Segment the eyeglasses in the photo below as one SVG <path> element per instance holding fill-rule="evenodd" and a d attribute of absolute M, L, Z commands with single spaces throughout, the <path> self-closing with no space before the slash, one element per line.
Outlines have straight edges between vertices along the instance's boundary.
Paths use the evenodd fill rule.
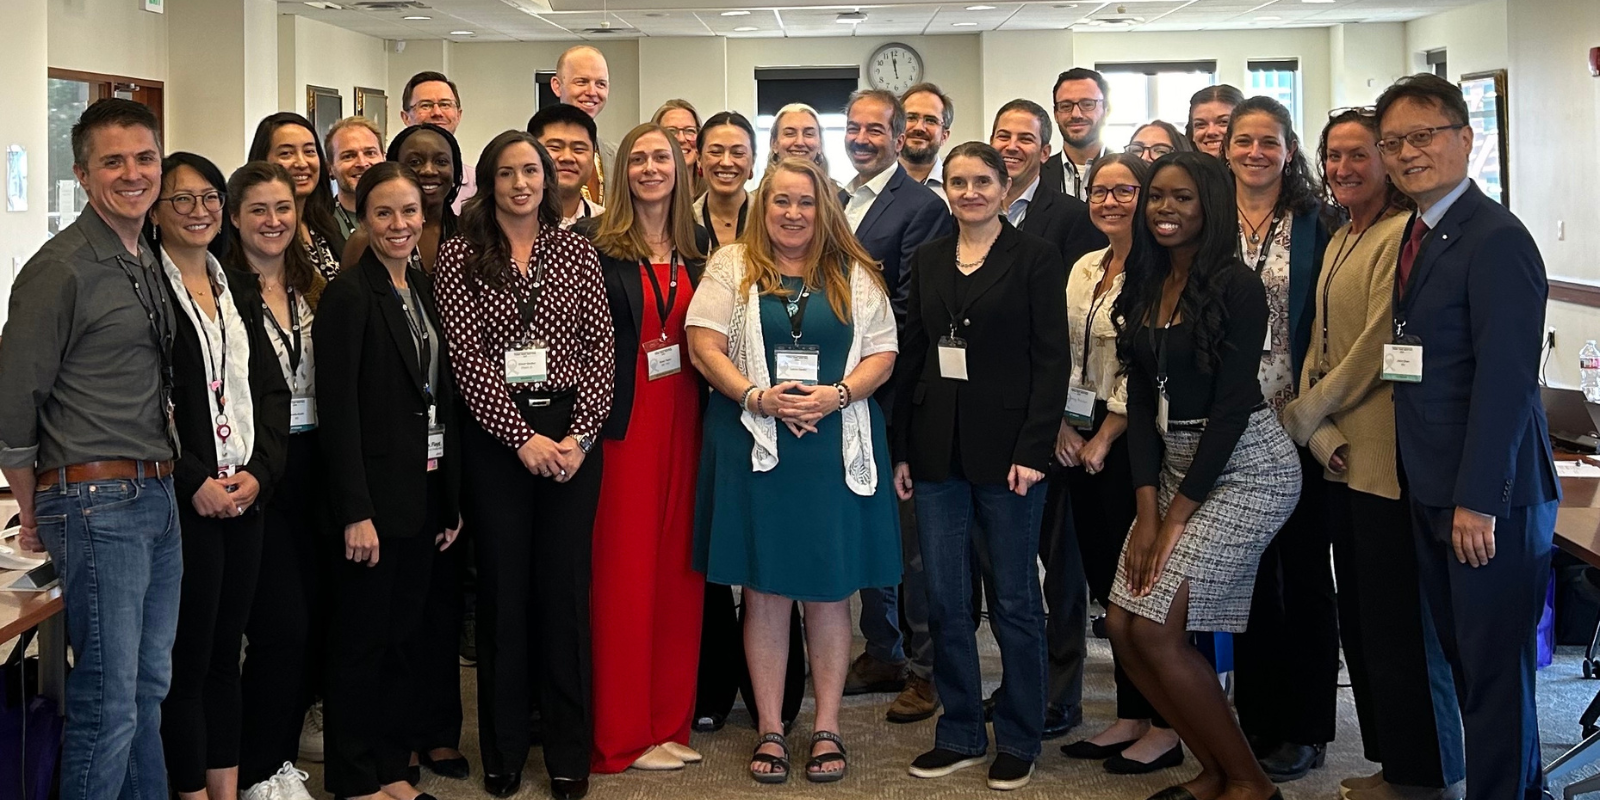
<path fill-rule="evenodd" d="M 1103 186 L 1092 186 L 1088 193 L 1090 204 L 1104 204 L 1109 196 L 1121 203 L 1131 202 L 1136 198 L 1140 186 L 1132 184 L 1120 184 L 1109 187 Z"/>
<path fill-rule="evenodd" d="M 1174 152 L 1175 148 L 1170 145 L 1161 144 L 1147 145 L 1136 143 L 1131 143 L 1124 148 L 1124 154 L 1137 158 L 1143 158 L 1147 153 L 1153 158 L 1158 158 Z"/>
<path fill-rule="evenodd" d="M 1059 101 L 1055 105 L 1056 112 L 1061 113 L 1070 113 L 1074 107 L 1079 109 L 1086 114 L 1090 114 L 1097 110 L 1104 104 L 1104 100 L 1091 98 L 1076 101 L 1068 100 Z"/>
<path fill-rule="evenodd" d="M 412 111 L 426 114 L 430 114 L 437 110 L 441 112 L 448 113 L 458 109 L 458 105 L 452 100 L 442 100 L 438 101 L 421 101 L 413 104 Z"/>
<path fill-rule="evenodd" d="M 697 137 L 699 131 L 698 127 L 692 125 L 680 127 L 663 126 L 663 130 L 670 136 L 674 138 L 684 137 L 693 138 Z"/>
<path fill-rule="evenodd" d="M 1428 147 L 1432 142 L 1436 134 L 1441 131 L 1456 130 L 1467 127 L 1466 123 L 1452 125 L 1422 128 L 1398 137 L 1389 137 L 1378 140 L 1377 145 L 1381 153 L 1388 155 L 1396 155 L 1402 150 L 1402 142 L 1408 143 L 1413 147 L 1419 149 Z"/>
<path fill-rule="evenodd" d="M 1377 110 L 1375 106 L 1354 106 L 1350 107 L 1343 107 L 1330 110 L 1327 118 L 1332 119 L 1352 113 L 1362 117 L 1373 118 L 1377 117 Z"/>
<path fill-rule="evenodd" d="M 213 191 L 198 196 L 186 193 L 159 198 L 158 201 L 168 202 L 172 205 L 174 212 L 181 216 L 186 216 L 192 213 L 198 202 L 206 211 L 217 212 L 223 207 L 223 199 L 220 193 Z"/>

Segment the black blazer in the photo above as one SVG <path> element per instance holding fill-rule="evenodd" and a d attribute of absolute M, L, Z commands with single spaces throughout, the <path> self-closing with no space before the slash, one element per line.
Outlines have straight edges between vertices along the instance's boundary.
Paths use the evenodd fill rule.
<path fill-rule="evenodd" d="M 965 314 L 954 308 L 957 234 L 938 239 L 919 249 L 913 260 L 908 314 L 894 375 L 897 388 L 892 436 L 895 462 L 908 462 L 914 479 L 939 481 L 949 478 L 954 438 L 960 437 L 961 470 L 974 483 L 1005 483 L 1012 463 L 1045 472 L 1051 460 L 1054 441 L 1066 401 L 1071 356 L 1064 294 L 1067 272 L 1057 250 L 1048 242 L 1005 223 L 983 266 L 974 273 Z M 966 340 L 967 382 L 939 376 L 938 340 L 949 334 L 953 316 L 957 336 Z"/>
<path fill-rule="evenodd" d="M 357 263 L 329 283 L 322 296 L 312 330 L 317 362 L 319 429 L 329 483 L 329 504 L 340 535 L 344 526 L 371 518 L 380 537 L 405 537 L 438 532 L 424 529 L 428 504 L 427 440 L 427 405 L 418 351 L 384 265 L 369 248 Z M 455 526 L 459 511 L 460 455 L 456 394 L 449 356 L 430 279 L 414 266 L 407 274 L 439 336 L 432 342 L 438 353 L 438 385 L 433 388 L 438 419 L 445 427 L 445 454 L 439 469 L 443 482 L 443 496 L 437 498 L 440 528 Z"/>
<path fill-rule="evenodd" d="M 631 415 L 632 402 L 636 388 L 636 367 L 640 344 L 645 296 L 639 262 L 611 257 L 597 250 L 614 327 L 615 372 L 613 400 L 610 413 L 600 432 L 604 438 L 619 440 L 625 438 Z M 571 230 L 593 241 L 598 226 L 598 217 L 575 223 Z M 705 266 L 705 260 L 684 261 L 691 287 L 697 287 Z M 696 246 L 703 252 L 709 252 L 709 235 L 705 228 L 695 225 Z M 688 362 L 687 342 L 680 342 L 684 367 L 692 369 Z"/>
<path fill-rule="evenodd" d="M 1059 177 L 1053 184 L 1049 178 L 1042 178 L 1020 226 L 1021 231 L 1039 236 L 1056 245 L 1068 270 L 1086 253 L 1107 247 L 1109 243 L 1107 237 L 1092 224 L 1086 203 L 1059 190 Z"/>
<path fill-rule="evenodd" d="M 254 276 L 227 271 L 228 289 L 223 299 L 234 303 L 249 334 L 249 386 L 254 418 L 254 444 L 250 461 L 240 468 L 251 473 L 262 487 L 250 513 L 264 507 L 285 467 L 288 446 L 290 394 L 266 331 L 261 297 Z M 163 274 L 161 284 L 167 290 L 176 321 L 172 360 L 174 376 L 174 415 L 181 452 L 174 469 L 174 485 L 178 496 L 186 501 L 194 496 L 206 479 L 216 477 L 215 422 L 210 412 L 206 360 L 196 327 L 180 309 L 190 301 L 178 294 Z"/>

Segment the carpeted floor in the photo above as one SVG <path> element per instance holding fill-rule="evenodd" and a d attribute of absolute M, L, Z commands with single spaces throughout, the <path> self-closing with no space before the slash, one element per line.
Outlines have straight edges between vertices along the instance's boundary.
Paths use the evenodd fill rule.
<path fill-rule="evenodd" d="M 931 746 L 935 719 L 908 725 L 890 725 L 883 718 L 890 694 L 846 698 L 841 728 L 850 749 L 849 775 L 840 783 L 814 786 L 803 779 L 803 755 L 810 731 L 809 699 L 789 743 L 796 757 L 796 774 L 783 786 L 759 786 L 747 776 L 746 767 L 755 736 L 743 706 L 737 707 L 722 732 L 694 736 L 692 743 L 707 759 L 676 773 L 628 773 L 593 777 L 589 797 L 599 800 L 721 800 L 766 797 L 831 799 L 876 798 L 915 800 L 998 797 L 985 786 L 986 769 L 972 768 L 940 780 L 920 780 L 907 775 L 908 762 Z M 1093 734 L 1114 717 L 1109 643 L 1092 639 L 1085 684 L 1085 722 L 1078 730 L 1046 745 L 1031 785 L 1011 795 L 1018 799 L 1071 797 L 1075 800 L 1141 800 L 1164 787 L 1191 777 L 1196 767 L 1193 763 L 1144 777 L 1112 776 L 1095 763 L 1069 760 L 1060 754 L 1057 745 Z M 1581 677 L 1582 648 L 1561 648 L 1553 665 L 1540 672 L 1539 707 L 1546 762 L 1581 740 L 1577 719 L 1600 686 Z M 1329 747 L 1327 764 L 1303 780 L 1283 785 L 1286 800 L 1338 799 L 1341 778 L 1372 773 L 1376 768 L 1362 758 L 1355 715 L 1349 688 L 1339 690 L 1338 739 Z M 489 797 L 482 789 L 475 718 L 477 674 L 470 668 L 461 670 L 466 720 L 461 744 L 475 771 L 468 780 L 448 780 L 426 772 L 419 788 L 442 800 L 475 800 Z M 531 753 L 522 790 L 516 797 L 525 800 L 549 797 L 538 749 Z M 981 631 L 986 692 L 998 683 L 1001 662 L 987 630 Z M 319 800 L 330 796 L 322 790 L 320 764 L 301 764 L 312 776 L 306 783 Z"/>

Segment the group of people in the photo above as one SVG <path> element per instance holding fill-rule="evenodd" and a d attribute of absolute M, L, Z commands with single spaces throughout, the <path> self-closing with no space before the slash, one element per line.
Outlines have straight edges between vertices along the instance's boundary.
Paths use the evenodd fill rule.
<path fill-rule="evenodd" d="M 0 347 L 0 464 L 20 503 L 23 543 L 50 551 L 61 578 L 75 667 L 68 679 L 62 797 L 165 796 L 195 800 L 308 798 L 296 761 L 308 709 L 326 708 L 325 787 L 337 797 L 417 800 L 420 769 L 466 780 L 457 646 L 471 614 L 483 788 L 497 798 L 519 792 L 530 748 L 540 744 L 553 798 L 583 798 L 592 773 L 679 769 L 701 760 L 690 734 L 721 729 L 741 692 L 758 733 L 747 772 L 760 784 L 842 781 L 854 752 L 839 722 L 843 695 L 890 692 L 889 722 L 938 719 L 930 749 L 907 766 L 924 780 L 987 763 L 990 789 L 1028 785 L 1044 744 L 1079 727 L 1090 600 L 1106 608 L 1118 690 L 1115 722 L 1060 751 L 1128 775 L 1199 761 L 1199 775 L 1155 795 L 1164 800 L 1265 800 L 1321 764 L 1332 737 L 1341 644 L 1355 694 L 1364 753 L 1382 772 L 1344 781 L 1351 799 L 1540 797 L 1532 638 L 1547 578 L 1557 487 L 1535 380 L 1546 273 L 1528 232 L 1466 177 L 1473 134 L 1459 89 L 1427 74 L 1401 79 L 1369 107 L 1334 110 L 1310 152 L 1281 104 L 1220 84 L 1194 96 L 1185 130 L 1159 119 L 1139 128 L 1120 154 L 1101 140 L 1109 87 L 1092 69 L 1062 72 L 1048 108 L 1021 98 L 1000 107 L 987 140 L 945 146 L 956 108 L 936 85 L 852 93 L 844 110 L 852 181 L 830 179 L 816 110 L 796 104 L 777 113 L 756 187 L 757 132 L 747 117 L 671 101 L 613 145 L 597 136 L 610 78 L 600 52 L 580 46 L 562 55 L 552 87 L 561 99 L 463 162 L 460 91 L 441 73 L 418 73 L 402 93 L 404 128 L 388 144 L 368 120 L 347 118 L 322 136 L 288 111 L 262 120 L 245 163 L 228 176 L 203 155 L 163 152 L 156 117 L 131 100 L 95 102 L 72 129 L 74 168 L 89 205 L 18 274 Z M 1233 706 L 1194 635 L 1237 634 Z M 984 608 L 1003 662 L 1001 688 L 984 698 L 976 638 Z M 809 671 L 816 712 L 800 766 L 788 751 Z"/>

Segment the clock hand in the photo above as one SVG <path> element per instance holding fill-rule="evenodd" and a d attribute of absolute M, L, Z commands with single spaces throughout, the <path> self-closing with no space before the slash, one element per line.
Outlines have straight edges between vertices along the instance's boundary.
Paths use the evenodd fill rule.
<path fill-rule="evenodd" d="M 898 79 L 899 75 L 898 68 L 898 56 L 899 55 L 895 54 L 892 61 L 895 71 L 896 78 Z"/>

